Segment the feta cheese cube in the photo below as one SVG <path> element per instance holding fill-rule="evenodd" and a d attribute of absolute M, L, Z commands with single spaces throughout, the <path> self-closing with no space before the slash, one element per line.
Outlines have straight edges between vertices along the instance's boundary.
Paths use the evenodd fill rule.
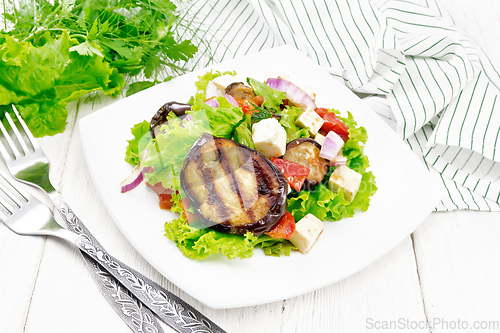
<path fill-rule="evenodd" d="M 255 149 L 261 153 L 267 158 L 278 157 L 284 155 L 286 148 L 286 131 L 275 118 L 268 118 L 252 125 L 252 138 L 254 142 Z"/>
<path fill-rule="evenodd" d="M 326 137 L 323 135 L 319 133 L 318 133 L 314 136 L 314 140 L 320 144 L 321 145 L 323 145 Z"/>
<path fill-rule="evenodd" d="M 296 125 L 303 128 L 308 126 L 309 130 L 309 133 L 313 136 L 315 136 L 323 125 L 324 124 L 324 120 L 312 109 L 311 108 L 307 108 L 297 119 L 295 122 Z"/>
<path fill-rule="evenodd" d="M 347 200 L 352 201 L 354 198 L 360 186 L 362 175 L 359 173 L 351 169 L 345 165 L 341 165 L 336 168 L 330 177 L 329 182 L 329 188 L 334 192 L 339 192 L 339 190 L 343 190 L 344 196 Z"/>
<path fill-rule="evenodd" d="M 308 252 L 324 229 L 324 223 L 312 214 L 308 214 L 296 223 L 296 229 L 290 241 L 294 245 L 298 248 L 301 253 L 305 254 Z"/>

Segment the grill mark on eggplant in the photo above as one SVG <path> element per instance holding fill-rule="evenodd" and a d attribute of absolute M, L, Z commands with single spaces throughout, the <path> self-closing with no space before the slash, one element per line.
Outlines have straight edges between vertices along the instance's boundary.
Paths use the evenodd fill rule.
<path fill-rule="evenodd" d="M 261 196 L 265 198 L 268 207 L 272 207 L 274 203 L 270 200 L 274 194 L 271 184 L 269 184 L 269 180 L 260 164 L 254 159 L 252 159 L 252 160 L 254 166 L 255 174 L 257 182 L 257 188 L 258 192 Z"/>
<path fill-rule="evenodd" d="M 215 139 L 215 144 L 220 155 L 219 163 L 220 162 L 225 174 L 229 181 L 230 189 L 235 193 L 239 200 L 241 208 L 242 208 L 242 212 L 246 214 L 248 221 L 254 221 L 254 216 L 253 211 L 246 209 L 244 202 L 242 192 L 241 194 L 240 188 L 242 185 L 236 177 L 234 171 L 235 171 L 232 166 L 229 159 L 224 150 L 220 145 L 219 141 Z"/>
<path fill-rule="evenodd" d="M 211 206 L 215 206 L 217 213 L 221 221 L 227 221 L 229 216 L 225 205 L 223 199 L 219 195 L 218 191 L 216 190 L 213 175 L 211 171 L 204 168 L 204 164 L 202 160 L 202 154 L 198 151 L 194 158 L 194 163 L 196 164 L 198 171 L 201 176 L 200 178 L 203 182 L 203 186 L 207 189 L 207 204 Z M 218 155 L 216 149 L 216 153 L 220 161 L 220 156 Z"/>
<path fill-rule="evenodd" d="M 268 194 L 270 190 L 270 185 L 266 176 L 265 175 L 264 171 L 260 165 L 256 160 L 252 158 L 253 166 L 257 181 L 258 185 L 258 190 L 259 194 L 264 195 L 268 195 Z"/>

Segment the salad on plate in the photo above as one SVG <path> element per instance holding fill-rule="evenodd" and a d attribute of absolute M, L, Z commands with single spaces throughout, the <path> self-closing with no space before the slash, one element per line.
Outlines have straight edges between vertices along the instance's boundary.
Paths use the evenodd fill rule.
<path fill-rule="evenodd" d="M 293 251 L 308 252 L 322 233 L 325 221 L 337 221 L 368 209 L 371 196 L 376 192 L 375 177 L 368 169 L 369 161 L 362 151 L 368 137 L 365 129 L 357 124 L 349 112 L 344 117 L 336 110 L 316 106 L 314 90 L 291 83 L 286 75 L 268 73 L 263 81 L 248 77 L 241 81 L 234 72 L 209 71 L 196 82 L 196 94 L 186 103 L 174 101 L 164 104 L 151 119 L 137 124 L 131 129 L 133 137 L 128 143 L 125 160 L 135 167 L 129 177 L 122 182 L 122 192 L 128 192 L 143 183 L 158 195 L 159 207 L 177 213 L 179 217 L 165 223 L 165 236 L 174 241 L 185 256 L 198 260 L 220 253 L 230 259 L 251 257 L 256 247 L 260 247 L 267 256 L 289 255 Z"/>

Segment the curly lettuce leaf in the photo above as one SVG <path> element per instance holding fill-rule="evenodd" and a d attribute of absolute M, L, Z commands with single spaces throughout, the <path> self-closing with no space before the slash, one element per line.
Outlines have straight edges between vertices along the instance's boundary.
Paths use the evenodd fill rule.
<path fill-rule="evenodd" d="M 302 109 L 295 107 L 287 107 L 280 112 L 281 116 L 279 122 L 284 128 L 286 132 L 287 136 L 287 143 L 288 143 L 296 139 L 306 137 L 310 137 L 309 131 L 307 127 L 301 128 L 295 124 L 296 119 L 301 115 Z"/>
<path fill-rule="evenodd" d="M 285 256 L 289 256 L 292 250 L 298 249 L 290 241 L 283 239 L 276 239 L 266 235 L 262 235 L 257 238 L 254 244 L 262 248 L 265 255 L 279 257 L 283 255 Z"/>
<path fill-rule="evenodd" d="M 134 125 L 131 129 L 131 134 L 133 135 L 133 139 L 127 140 L 128 144 L 126 150 L 125 157 L 125 161 L 134 166 L 138 165 L 140 161 L 139 148 L 139 142 L 142 137 L 149 132 L 150 126 L 149 121 L 144 121 Z"/>
<path fill-rule="evenodd" d="M 125 85 L 125 80 L 122 74 L 120 74 L 116 68 L 112 68 L 109 63 L 105 61 L 103 57 L 96 54 L 86 56 L 82 56 L 75 52 L 71 52 L 71 62 L 65 68 L 63 72 L 57 79 L 55 83 L 55 88 L 60 98 L 68 102 L 74 101 L 87 94 L 94 91 L 103 91 L 104 95 L 109 95 L 115 97 L 120 93 Z"/>
<path fill-rule="evenodd" d="M 211 132 L 215 137 L 230 138 L 234 130 L 243 117 L 243 112 L 240 107 L 235 107 L 229 103 L 225 97 L 220 96 L 216 98 L 219 103 L 219 107 L 213 108 L 200 99 L 196 99 L 191 110 L 186 113 L 190 114 L 199 111 L 205 112 L 210 125 Z"/>
<path fill-rule="evenodd" d="M 43 37 L 45 41 L 43 46 L 36 47 L 27 42 L 20 42 L 9 36 L 5 35 L 0 37 L 0 71 L 2 74 L 0 77 L 0 85 L 6 90 L 11 91 L 10 95 L 15 95 L 18 97 L 7 101 L 2 100 L 2 104 L 17 103 L 25 99 L 38 95 L 52 87 L 57 78 L 63 71 L 66 64 L 70 61 L 69 48 L 71 43 L 68 33 L 63 31 L 58 39 L 54 39 L 47 32 Z"/>
<path fill-rule="evenodd" d="M 113 68 L 99 56 L 82 56 L 75 52 L 70 52 L 71 46 L 77 42 L 70 38 L 67 32 L 63 30 L 56 39 L 46 32 L 42 37 L 38 47 L 26 42 L 20 42 L 7 35 L 0 35 L 0 100 L 0 105 L 15 104 L 34 136 L 39 137 L 60 133 L 64 131 L 68 114 L 66 110 L 67 104 L 90 92 L 100 90 L 109 95 L 116 96 L 120 93 L 125 84 L 123 75 Z"/>
<path fill-rule="evenodd" d="M 344 218 L 352 217 L 358 211 L 366 211 L 369 206 L 371 196 L 375 193 L 377 189 L 374 175 L 370 172 L 364 172 L 362 176 L 361 186 L 352 203 L 345 199 L 342 191 L 335 193 L 329 189 L 322 182 L 312 191 L 301 191 L 288 199 L 288 210 L 294 217 L 297 222 L 309 213 L 322 220 L 338 221 Z"/>
<path fill-rule="evenodd" d="M 50 90 L 43 93 L 23 101 L 15 106 L 35 137 L 41 137 L 47 135 L 54 135 L 63 132 L 67 123 L 67 119 L 68 113 L 66 107 L 67 107 L 67 103 L 57 98 L 51 98 L 56 94 Z"/>
<path fill-rule="evenodd" d="M 220 253 L 230 259 L 242 259 L 251 257 L 253 255 L 254 243 L 256 238 L 252 233 L 248 233 L 244 236 L 224 234 L 220 233 L 208 228 L 202 229 L 197 229 L 189 225 L 186 218 L 183 213 L 180 195 L 174 194 L 171 201 L 173 202 L 172 211 L 180 214 L 179 218 L 165 224 L 165 236 L 176 243 L 178 247 L 186 257 L 197 260 L 202 260 L 212 255 Z"/>
<path fill-rule="evenodd" d="M 288 241 L 283 239 L 275 239 L 265 235 L 256 237 L 250 231 L 243 236 L 224 234 L 208 228 L 198 229 L 188 224 L 183 211 L 180 194 L 173 194 L 171 201 L 173 202 L 172 212 L 180 214 L 178 218 L 164 224 L 165 236 L 176 243 L 178 247 L 186 257 L 197 260 L 203 260 L 210 256 L 215 255 L 220 253 L 230 259 L 243 259 L 252 257 L 256 247 L 261 247 L 266 255 L 277 256 L 284 255 L 288 257 L 295 246 Z"/>

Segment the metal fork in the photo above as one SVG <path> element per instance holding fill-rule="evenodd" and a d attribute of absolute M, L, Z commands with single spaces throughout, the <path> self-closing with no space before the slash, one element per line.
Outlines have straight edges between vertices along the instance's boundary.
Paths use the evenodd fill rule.
<path fill-rule="evenodd" d="M 95 266 L 95 261 L 104 268 L 139 300 L 162 319 L 167 324 L 179 332 L 226 332 L 194 308 L 150 279 L 109 255 L 73 212 L 57 190 L 51 184 L 49 176 L 49 161 L 13 105 L 12 107 L 16 118 L 21 128 L 18 128 L 9 113 L 5 111 L 5 118 L 10 126 L 13 137 L 18 143 L 17 147 L 5 126 L 0 121 L 0 129 L 7 143 L 7 147 L 0 143 L 0 152 L 11 174 L 17 179 L 29 185 L 36 186 L 48 194 L 62 218 L 66 222 L 68 229 L 81 236 L 85 239 L 86 252 L 93 259 L 85 258 L 91 260 L 88 264 Z M 25 136 L 21 134 L 20 129 L 24 132 Z M 11 151 L 12 155 L 8 153 L 7 148 Z M 123 316 L 115 307 L 116 312 Z M 28 148 L 27 142 L 32 148 Z"/>
<path fill-rule="evenodd" d="M 21 189 L 14 186 L 13 182 L 9 182 L 8 178 L 0 169 L 0 192 L 0 205 L 3 209 L 0 213 L 0 220 L 10 229 L 14 232 L 21 235 L 37 235 L 54 236 L 65 240 L 75 245 L 85 251 L 88 251 L 83 245 L 84 241 L 84 237 L 65 229 L 56 222 L 50 209 L 36 198 Z"/>

